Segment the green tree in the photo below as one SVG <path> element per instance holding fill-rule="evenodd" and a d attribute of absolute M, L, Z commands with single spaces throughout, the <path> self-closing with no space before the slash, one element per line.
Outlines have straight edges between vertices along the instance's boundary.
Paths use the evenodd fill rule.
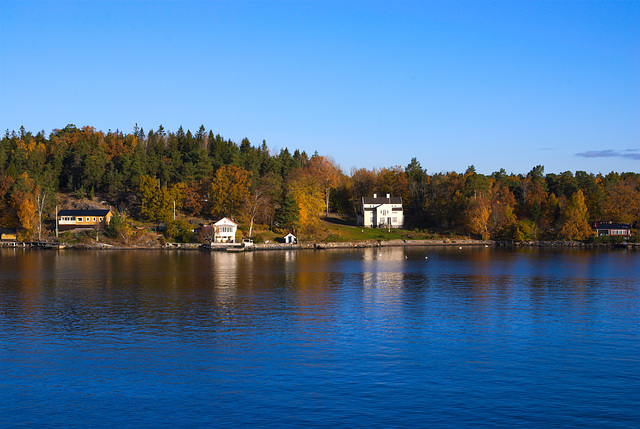
<path fill-rule="evenodd" d="M 190 242 L 194 235 L 193 231 L 193 227 L 187 221 L 181 220 L 174 220 L 167 222 L 165 234 L 168 239 L 172 239 L 176 240 L 180 242 L 186 243 Z"/>
<path fill-rule="evenodd" d="M 275 217 L 275 222 L 277 226 L 283 230 L 296 233 L 299 227 L 300 219 L 300 212 L 297 200 L 292 194 L 286 192 L 280 207 L 276 212 Z"/>
<path fill-rule="evenodd" d="M 118 211 L 114 211 L 113 215 L 110 220 L 107 226 L 107 236 L 116 239 L 125 244 L 129 244 L 132 234 L 132 228 L 130 224 L 129 220 L 125 214 Z"/>

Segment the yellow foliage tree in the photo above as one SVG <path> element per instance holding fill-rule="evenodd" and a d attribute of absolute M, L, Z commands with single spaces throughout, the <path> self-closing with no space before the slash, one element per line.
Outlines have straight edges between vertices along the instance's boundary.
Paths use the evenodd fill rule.
<path fill-rule="evenodd" d="M 36 227 L 38 217 L 37 212 L 36 193 L 40 190 L 35 184 L 34 180 L 30 178 L 27 172 L 23 172 L 17 179 L 14 186 L 11 198 L 11 205 L 16 214 L 19 225 L 25 229 L 23 236 L 25 238 L 32 236 L 34 228 Z"/>
<path fill-rule="evenodd" d="M 172 186 L 170 189 L 158 186 L 157 179 L 147 176 L 142 176 L 140 180 L 139 190 L 142 196 L 142 214 L 150 220 L 161 222 L 166 222 L 173 219 L 175 211 L 180 209 L 183 201 L 185 197 L 186 185 L 181 182 Z"/>
<path fill-rule="evenodd" d="M 308 165 L 307 168 L 310 174 L 321 186 L 324 192 L 326 207 L 326 217 L 328 217 L 329 211 L 329 200 L 330 190 L 338 185 L 340 180 L 341 172 L 334 162 L 327 157 L 318 155 L 312 156 Z"/>
<path fill-rule="evenodd" d="M 606 220 L 625 223 L 632 223 L 640 219 L 640 179 L 629 179 L 625 181 L 619 181 L 608 188 L 603 210 L 603 214 Z M 634 187 L 634 181 L 636 182 Z"/>
<path fill-rule="evenodd" d="M 493 239 L 504 239 L 508 240 L 513 239 L 513 235 L 516 227 L 516 217 L 514 213 L 515 199 L 512 193 L 504 184 L 494 183 L 491 190 L 492 194 L 491 203 L 491 207 L 488 222 L 488 229 Z"/>
<path fill-rule="evenodd" d="M 490 203 L 484 195 L 482 195 L 473 197 L 468 209 L 469 225 L 472 233 L 481 235 L 484 240 L 488 240 L 490 236 L 488 228 L 490 212 Z"/>
<path fill-rule="evenodd" d="M 563 224 L 559 234 L 562 239 L 573 240 L 582 240 L 593 234 L 593 232 L 588 223 L 588 212 L 583 192 L 580 190 L 575 193 L 567 203 L 563 215 Z"/>
<path fill-rule="evenodd" d="M 324 208 L 324 192 L 323 185 L 319 183 L 312 175 L 302 169 L 296 169 L 291 175 L 287 186 L 291 195 L 295 198 L 299 208 L 299 223 L 301 231 L 311 231 L 317 226 Z"/>
<path fill-rule="evenodd" d="M 249 189 L 251 182 L 251 173 L 243 168 L 231 165 L 225 165 L 218 169 L 212 181 L 211 188 L 211 197 L 213 201 L 213 207 L 211 213 L 214 217 L 225 216 L 238 217 L 241 213 L 243 203 L 250 196 Z"/>

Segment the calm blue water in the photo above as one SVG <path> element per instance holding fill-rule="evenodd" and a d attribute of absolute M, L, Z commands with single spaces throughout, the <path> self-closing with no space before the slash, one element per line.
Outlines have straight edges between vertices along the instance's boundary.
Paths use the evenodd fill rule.
<path fill-rule="evenodd" d="M 469 248 L 388 248 L 335 251 L 261 252 L 241 254 L 147 251 L 46 251 L 0 250 L 0 426 L 5 427 L 349 427 L 385 428 L 400 427 L 519 427 L 640 428 L 640 252 L 616 250 L 607 251 Z"/>

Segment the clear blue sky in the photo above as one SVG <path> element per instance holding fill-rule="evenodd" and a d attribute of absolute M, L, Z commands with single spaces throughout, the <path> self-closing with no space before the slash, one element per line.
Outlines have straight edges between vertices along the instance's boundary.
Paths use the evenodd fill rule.
<path fill-rule="evenodd" d="M 162 124 L 167 130 L 207 128 L 239 143 L 245 136 L 256 146 L 264 139 L 273 151 L 286 147 L 332 156 L 347 174 L 352 167 L 406 166 L 415 156 L 429 172 L 464 171 L 472 163 L 483 174 L 503 169 L 524 174 L 537 164 L 545 165 L 545 173 L 582 170 L 590 172 L 640 171 L 640 1 L 478 1 L 192 1 L 42 1 L 0 1 L 0 129 L 45 131 L 71 124 L 131 132 L 136 123 L 146 131 Z"/>

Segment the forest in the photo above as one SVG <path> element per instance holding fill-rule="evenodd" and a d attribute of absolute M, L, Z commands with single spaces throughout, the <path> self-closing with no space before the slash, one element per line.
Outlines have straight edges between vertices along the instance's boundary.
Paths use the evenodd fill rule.
<path fill-rule="evenodd" d="M 81 128 L 68 125 L 47 135 L 43 131 L 34 135 L 22 127 L 16 132 L 7 130 L 0 144 L 0 226 L 19 228 L 22 239 L 52 235 L 52 230 L 42 226 L 55 217 L 55 208 L 63 202 L 63 196 L 73 196 L 76 201 L 89 200 L 112 207 L 116 213 L 114 227 L 129 228 L 131 223 L 166 224 L 185 231 L 196 218 L 207 222 L 226 216 L 242 223 L 246 236 L 251 236 L 257 227 L 280 231 L 293 231 L 313 234 L 324 217 L 331 216 L 354 222 L 362 197 L 377 193 L 402 197 L 405 215 L 405 229 L 497 240 L 585 240 L 592 236 L 591 224 L 597 220 L 636 224 L 640 219 L 640 174 L 634 172 L 595 174 L 582 171 L 545 174 L 543 165 L 534 166 L 528 173 L 507 173 L 504 168 L 489 175 L 478 174 L 472 165 L 464 172 L 427 172 L 415 157 L 407 165 L 367 169 L 355 168 L 345 174 L 330 156 L 284 148 L 276 152 L 269 149 L 266 142 L 254 146 L 246 137 L 238 144 L 202 127 L 194 133 L 181 127 L 174 133 L 161 127 L 147 132 L 136 126 L 131 133 L 98 131 L 89 125 Z"/>

